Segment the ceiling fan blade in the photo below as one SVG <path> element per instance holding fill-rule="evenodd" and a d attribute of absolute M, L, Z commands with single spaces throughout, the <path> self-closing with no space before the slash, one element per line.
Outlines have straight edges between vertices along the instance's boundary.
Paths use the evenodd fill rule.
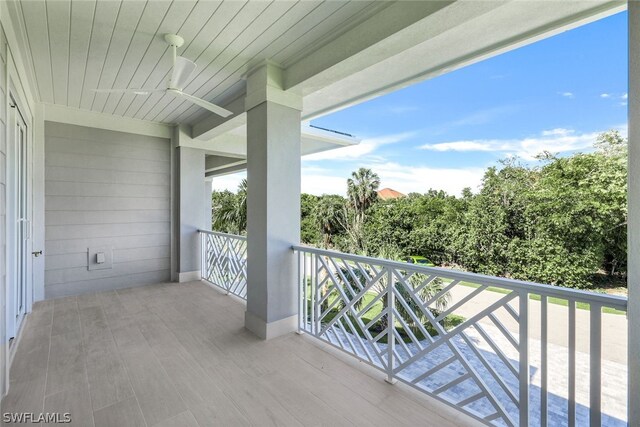
<path fill-rule="evenodd" d="M 178 56 L 174 64 L 171 77 L 170 84 L 170 88 L 179 89 L 183 89 L 186 83 L 193 72 L 196 68 L 196 64 L 184 57 Z"/>
<path fill-rule="evenodd" d="M 91 90 L 97 93 L 118 93 L 125 94 L 144 95 L 148 95 L 153 92 L 160 92 L 166 89 L 157 89 L 135 88 L 129 88 L 127 89 L 93 89 Z"/>
<path fill-rule="evenodd" d="M 214 104 L 191 95 L 186 94 L 180 91 L 175 91 L 169 90 L 169 92 L 177 96 L 184 98 L 189 101 L 216 114 L 225 118 L 233 114 L 232 112 Z"/>

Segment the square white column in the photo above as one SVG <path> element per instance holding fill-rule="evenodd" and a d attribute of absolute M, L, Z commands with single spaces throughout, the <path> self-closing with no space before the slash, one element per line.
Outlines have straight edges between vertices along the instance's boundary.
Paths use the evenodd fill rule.
<path fill-rule="evenodd" d="M 296 283 L 297 265 L 291 246 L 300 242 L 300 171 L 301 139 L 299 98 L 290 95 L 280 89 L 281 74 L 279 69 L 271 64 L 264 64 L 248 76 L 247 113 L 247 162 L 248 194 L 247 255 L 248 259 L 247 276 L 247 309 L 245 317 L 245 326 L 259 337 L 269 339 L 297 329 L 297 303 L 298 293 Z"/>
<path fill-rule="evenodd" d="M 206 209 L 206 201 L 203 195 L 203 184 L 205 177 L 205 154 L 203 150 L 182 146 L 180 146 L 180 140 L 186 138 L 185 129 L 176 128 L 176 138 L 175 159 L 176 169 L 174 189 L 175 217 L 175 225 L 172 237 L 175 247 L 177 281 L 182 282 L 200 280 L 200 254 L 198 229 L 211 229 L 210 218 L 208 224 L 205 213 Z"/>
<path fill-rule="evenodd" d="M 212 230 L 212 183 L 213 177 L 205 177 L 204 184 L 203 202 L 204 204 L 204 215 L 202 229 L 205 230 Z"/>

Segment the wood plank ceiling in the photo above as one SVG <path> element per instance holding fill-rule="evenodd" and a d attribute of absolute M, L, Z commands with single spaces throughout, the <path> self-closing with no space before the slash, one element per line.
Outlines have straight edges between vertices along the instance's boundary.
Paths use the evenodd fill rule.
<path fill-rule="evenodd" d="M 104 1 L 68 0 L 46 1 L 21 1 L 20 9 L 37 81 L 37 88 L 41 101 L 110 114 L 168 123 L 192 123 L 209 114 L 192 104 L 161 93 L 144 96 L 112 94 L 96 94 L 92 88 L 165 88 L 171 69 L 170 51 L 162 36 L 166 33 L 176 33 L 184 37 L 185 43 L 177 53 L 195 61 L 198 67 L 184 91 L 213 102 L 222 102 L 231 99 L 244 89 L 242 76 L 250 65 L 262 59 L 270 59 L 286 66 L 298 60 L 316 46 L 330 39 L 376 11 L 382 6 L 382 2 L 360 1 L 281 1 L 228 2 L 183 0 L 173 1 L 148 1 L 116 0 Z"/>

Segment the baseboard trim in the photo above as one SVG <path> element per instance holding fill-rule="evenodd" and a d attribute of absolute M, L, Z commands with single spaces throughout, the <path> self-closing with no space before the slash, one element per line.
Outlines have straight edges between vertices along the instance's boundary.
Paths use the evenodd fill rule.
<path fill-rule="evenodd" d="M 248 311 L 245 311 L 245 328 L 252 332 L 261 339 L 268 340 L 289 333 L 296 331 L 298 327 L 298 315 L 291 316 L 277 321 L 267 323 L 262 319 L 253 314 Z"/>
<path fill-rule="evenodd" d="M 178 275 L 178 282 L 182 283 L 183 282 L 188 282 L 201 280 L 201 273 L 198 269 L 198 271 L 183 272 L 179 272 Z"/>

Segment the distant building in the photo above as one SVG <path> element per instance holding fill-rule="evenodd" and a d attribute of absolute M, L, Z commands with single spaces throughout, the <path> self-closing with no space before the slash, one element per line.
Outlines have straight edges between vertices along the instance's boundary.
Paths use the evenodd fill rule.
<path fill-rule="evenodd" d="M 385 200 L 395 199 L 397 198 L 406 197 L 406 195 L 404 194 L 389 188 L 385 188 L 377 192 L 380 199 Z"/>

